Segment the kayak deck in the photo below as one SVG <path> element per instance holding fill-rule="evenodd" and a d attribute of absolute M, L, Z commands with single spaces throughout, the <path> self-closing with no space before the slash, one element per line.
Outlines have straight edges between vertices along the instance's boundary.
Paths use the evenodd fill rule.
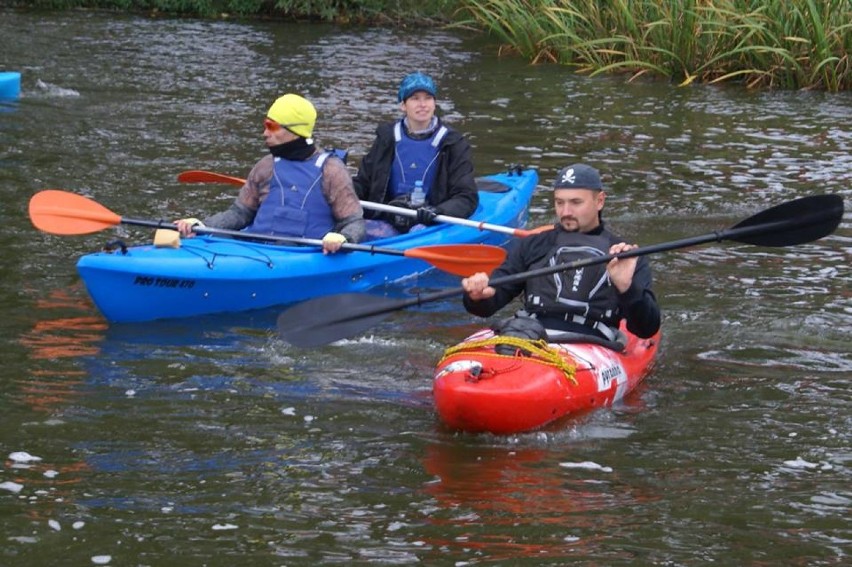
<path fill-rule="evenodd" d="M 482 330 L 449 350 L 436 368 L 433 385 L 434 404 L 440 420 L 451 428 L 464 431 L 509 434 L 535 430 L 565 416 L 612 404 L 634 389 L 650 371 L 655 360 L 660 337 L 660 333 L 648 339 L 640 339 L 629 333 L 625 351 L 617 352 L 605 346 L 587 343 L 539 343 L 538 347 L 526 343 L 529 356 L 497 354 L 495 347 L 507 337 L 495 337 L 491 330 Z"/>

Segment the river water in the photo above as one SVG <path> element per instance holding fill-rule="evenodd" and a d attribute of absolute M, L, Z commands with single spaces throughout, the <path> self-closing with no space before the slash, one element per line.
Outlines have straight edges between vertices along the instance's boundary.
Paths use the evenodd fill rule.
<path fill-rule="evenodd" d="M 727 242 L 652 256 L 665 327 L 660 359 L 652 376 L 622 404 L 562 422 L 541 432 L 507 437 L 458 434 L 439 425 L 429 400 L 432 370 L 444 349 L 482 325 L 452 300 L 395 314 L 372 334 L 316 350 L 292 349 L 273 333 L 276 311 L 131 325 L 109 325 L 92 305 L 75 271 L 76 258 L 117 237 L 115 231 L 66 238 L 37 232 L 27 218 L 27 201 L 37 190 L 59 188 L 87 195 L 123 216 L 155 219 L 208 214 L 229 206 L 234 188 L 176 183 L 180 170 L 206 169 L 243 177 L 262 154 L 261 119 L 275 97 L 289 91 L 308 95 L 321 113 L 316 135 L 321 144 L 350 148 L 354 164 L 368 150 L 376 123 L 396 117 L 395 87 L 402 75 L 417 68 L 436 76 L 443 117 L 470 137 L 480 175 L 518 164 L 539 168 L 542 185 L 531 206 L 533 226 L 550 221 L 547 185 L 561 166 L 583 159 L 607 173 L 607 222 L 630 240 L 648 244 L 713 232 L 786 200 L 817 193 L 852 194 L 852 95 L 811 92 L 746 92 L 737 87 L 675 87 L 661 83 L 626 83 L 623 76 L 589 79 L 557 66 L 532 66 L 511 57 L 499 58 L 488 39 L 444 31 L 154 19 L 76 12 L 39 15 L 0 10 L 0 68 L 23 72 L 21 101 L 0 106 L 0 193 L 4 199 L 0 252 L 3 361 L 0 373 L 0 565 L 333 565 L 337 564 L 512 565 L 848 565 L 852 551 L 852 393 L 851 224 L 848 215 L 836 234 L 812 244 L 775 250 Z M 401 284 L 398 290 L 454 288 L 459 279 L 435 274 Z M 129 243 L 149 242 L 149 231 L 122 229 L 117 235 Z"/>

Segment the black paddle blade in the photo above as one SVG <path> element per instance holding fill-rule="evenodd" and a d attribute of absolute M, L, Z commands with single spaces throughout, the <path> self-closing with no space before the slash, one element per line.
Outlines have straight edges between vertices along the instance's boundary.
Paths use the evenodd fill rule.
<path fill-rule="evenodd" d="M 844 213 L 844 205 L 842 197 L 838 195 L 817 195 L 796 199 L 765 210 L 739 223 L 730 229 L 730 240 L 759 246 L 780 247 L 808 243 L 833 233 L 841 221 Z M 757 226 L 763 224 L 763 229 Z"/>
<path fill-rule="evenodd" d="M 302 302 L 282 312 L 277 321 L 277 329 L 280 337 L 285 341 L 297 347 L 310 348 L 324 345 L 362 333 L 380 322 L 406 302 L 402 302 L 368 294 L 349 293 L 316 298 Z"/>

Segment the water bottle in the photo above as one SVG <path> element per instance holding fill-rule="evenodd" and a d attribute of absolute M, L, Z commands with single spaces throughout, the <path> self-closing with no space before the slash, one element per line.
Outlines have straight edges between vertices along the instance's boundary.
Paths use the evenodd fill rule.
<path fill-rule="evenodd" d="M 423 187 L 423 182 L 420 180 L 416 180 L 414 188 L 410 196 L 410 203 L 412 207 L 418 207 L 422 206 L 425 202 L 425 193 Z"/>

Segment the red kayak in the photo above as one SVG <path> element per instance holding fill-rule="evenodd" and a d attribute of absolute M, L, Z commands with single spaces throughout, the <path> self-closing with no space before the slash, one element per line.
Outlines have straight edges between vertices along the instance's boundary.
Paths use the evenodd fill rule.
<path fill-rule="evenodd" d="M 478 332 L 448 350 L 436 369 L 433 387 L 434 403 L 440 419 L 451 428 L 465 431 L 510 434 L 534 430 L 570 414 L 612 404 L 633 390 L 650 371 L 654 363 L 660 338 L 660 332 L 648 339 L 638 338 L 622 329 L 627 338 L 624 350 L 620 351 L 604 346 L 587 342 L 553 343 L 535 343 L 496 335 L 489 329 Z M 522 349 L 529 354 L 502 355 L 494 350 L 501 343 Z"/>

